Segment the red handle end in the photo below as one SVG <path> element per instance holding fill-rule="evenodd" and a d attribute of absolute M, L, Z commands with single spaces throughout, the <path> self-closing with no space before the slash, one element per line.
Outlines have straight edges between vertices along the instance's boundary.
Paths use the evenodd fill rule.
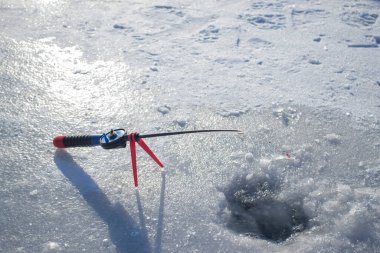
<path fill-rule="evenodd" d="M 65 136 L 56 136 L 53 140 L 53 145 L 58 148 L 65 148 L 65 146 L 63 142 L 63 138 L 64 140 Z"/>

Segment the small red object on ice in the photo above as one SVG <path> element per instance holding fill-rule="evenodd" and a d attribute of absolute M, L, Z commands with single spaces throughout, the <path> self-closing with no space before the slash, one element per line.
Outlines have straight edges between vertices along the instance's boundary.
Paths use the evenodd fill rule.
<path fill-rule="evenodd" d="M 129 134 L 128 135 L 128 140 L 130 143 L 130 147 L 132 162 L 133 173 L 134 179 L 134 183 L 135 187 L 138 187 L 138 183 L 137 164 L 136 145 L 136 141 L 144 150 L 144 151 L 148 153 L 155 162 L 162 168 L 164 167 L 164 166 L 154 153 L 137 133 L 131 133 Z"/>
<path fill-rule="evenodd" d="M 283 151 L 283 153 L 289 160 L 291 158 L 290 151 Z"/>

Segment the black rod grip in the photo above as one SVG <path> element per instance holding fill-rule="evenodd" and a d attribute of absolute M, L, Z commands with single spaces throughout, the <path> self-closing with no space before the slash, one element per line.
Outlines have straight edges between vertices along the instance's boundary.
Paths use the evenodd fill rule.
<path fill-rule="evenodd" d="M 53 139 L 53 143 L 55 147 L 60 148 L 81 147 L 87 147 L 100 145 L 99 140 L 102 135 L 101 135 L 95 134 L 97 135 L 93 135 L 63 136 L 57 136 Z"/>

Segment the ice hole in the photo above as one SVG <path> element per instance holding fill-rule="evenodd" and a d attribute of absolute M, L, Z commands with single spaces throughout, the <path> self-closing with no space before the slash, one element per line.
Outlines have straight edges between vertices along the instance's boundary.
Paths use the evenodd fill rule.
<path fill-rule="evenodd" d="M 308 226 L 309 219 L 304 210 L 302 204 L 302 200 L 297 199 L 279 200 L 277 197 L 281 190 L 280 183 L 277 179 L 268 177 L 249 177 L 247 175 L 235 177 L 229 186 L 224 189 L 224 193 L 227 203 L 227 227 L 237 233 L 252 237 L 265 239 L 274 242 L 281 242 L 295 234 L 304 231 Z"/>

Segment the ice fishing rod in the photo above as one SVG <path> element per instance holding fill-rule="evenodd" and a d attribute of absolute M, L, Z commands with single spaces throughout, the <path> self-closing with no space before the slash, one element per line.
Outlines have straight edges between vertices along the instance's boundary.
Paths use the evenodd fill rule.
<path fill-rule="evenodd" d="M 96 146 L 100 146 L 105 149 L 126 148 L 126 143 L 130 141 L 130 149 L 132 161 L 132 165 L 135 187 L 139 186 L 138 185 L 137 163 L 136 146 L 136 141 L 141 146 L 144 151 L 148 153 L 155 162 L 162 168 L 165 166 L 162 163 L 144 141 L 143 138 L 148 138 L 161 137 L 165 136 L 198 133 L 223 132 L 236 132 L 241 133 L 240 130 L 223 129 L 211 130 L 197 130 L 174 132 L 170 132 L 150 134 L 141 134 L 134 132 L 128 134 L 124 129 L 112 129 L 109 132 L 101 134 L 70 136 L 56 136 L 53 140 L 53 145 L 58 148 L 88 147 Z"/>

